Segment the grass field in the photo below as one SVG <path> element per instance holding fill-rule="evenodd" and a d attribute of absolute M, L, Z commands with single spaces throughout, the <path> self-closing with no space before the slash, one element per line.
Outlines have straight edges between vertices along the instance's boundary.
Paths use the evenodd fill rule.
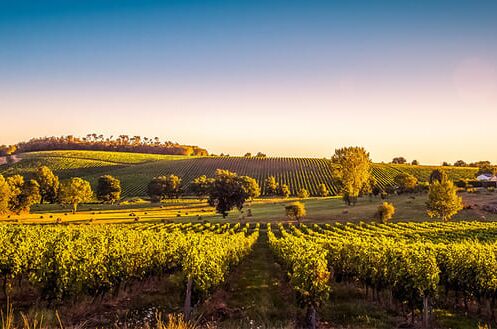
<path fill-rule="evenodd" d="M 125 202 L 120 205 L 86 204 L 80 206 L 79 211 L 73 215 L 69 208 L 58 205 L 37 205 L 33 207 L 31 214 L 1 216 L 0 221 L 28 223 L 54 223 L 59 218 L 64 222 L 89 223 L 133 223 L 137 217 L 139 222 L 155 222 L 164 221 L 187 222 L 200 222 L 206 220 L 214 222 L 232 222 L 236 220 L 265 223 L 272 222 L 288 221 L 284 213 L 284 206 L 296 200 L 303 202 L 307 210 L 307 215 L 303 222 L 318 223 L 372 221 L 379 204 L 384 201 L 380 198 L 361 198 L 355 207 L 349 207 L 338 197 L 329 197 L 325 198 L 312 198 L 301 200 L 294 198 L 285 199 L 277 198 L 260 198 L 248 203 L 242 213 L 236 210 L 231 211 L 226 219 L 215 213 L 214 208 L 208 206 L 206 200 L 190 199 L 167 200 L 160 204 L 152 204 L 143 200 L 135 202 Z M 393 221 L 422 221 L 435 220 L 429 218 L 426 213 L 427 194 L 405 194 L 407 195 L 390 196 L 385 200 L 392 203 L 397 208 Z M 497 220 L 497 214 L 482 211 L 480 205 L 497 201 L 497 192 L 483 191 L 479 193 L 461 193 L 466 204 L 473 205 L 472 209 L 465 209 L 455 216 L 453 220 Z M 247 209 L 251 209 L 252 217 L 247 217 Z"/>
<path fill-rule="evenodd" d="M 48 151 L 22 154 L 19 162 L 9 165 L 0 165 L 0 173 L 6 176 L 17 174 L 29 176 L 41 165 L 45 165 L 49 167 L 63 179 L 75 176 L 81 177 L 90 181 L 94 187 L 98 177 L 104 174 L 109 174 L 121 179 L 124 197 L 142 196 L 146 195 L 146 186 L 152 177 L 161 175 L 174 174 L 182 178 L 183 183 L 188 191 L 188 184 L 195 178 L 201 175 L 212 177 L 217 169 L 227 169 L 242 175 L 247 175 L 255 178 L 265 194 L 264 181 L 268 176 L 275 176 L 278 182 L 288 184 L 292 194 L 296 195 L 301 188 L 305 188 L 315 197 L 318 193 L 319 184 L 325 184 L 331 193 L 336 195 L 337 189 L 333 181 L 333 175 L 330 161 L 326 159 L 308 158 L 271 158 L 243 157 L 193 157 L 116 152 L 90 151 Z M 385 188 L 394 184 L 394 177 L 402 172 L 410 173 L 415 176 L 421 181 L 427 181 L 432 170 L 440 167 L 384 164 L 374 164 L 372 171 L 379 185 Z M 476 168 L 444 167 L 451 179 L 456 180 L 462 178 L 474 179 Z"/>

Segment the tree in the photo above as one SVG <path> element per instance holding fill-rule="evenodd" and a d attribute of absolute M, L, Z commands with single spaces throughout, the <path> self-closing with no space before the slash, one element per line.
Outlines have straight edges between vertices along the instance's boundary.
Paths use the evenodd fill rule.
<path fill-rule="evenodd" d="M 284 198 L 288 198 L 290 196 L 291 192 L 289 186 L 286 184 L 280 184 L 278 188 L 278 195 L 284 197 Z"/>
<path fill-rule="evenodd" d="M 297 197 L 301 199 L 304 199 L 309 197 L 310 195 L 308 191 L 309 190 L 307 190 L 303 188 L 302 189 L 301 188 L 297 194 Z"/>
<path fill-rule="evenodd" d="M 181 178 L 175 175 L 171 175 L 165 176 L 154 177 L 150 182 L 147 187 L 147 192 L 150 197 L 152 202 L 159 202 L 166 197 L 171 198 L 178 198 L 182 192 L 181 185 Z"/>
<path fill-rule="evenodd" d="M 261 152 L 258 152 L 256 155 L 256 157 L 266 157 L 266 154 Z"/>
<path fill-rule="evenodd" d="M 209 189 L 211 187 L 213 180 L 212 178 L 208 178 L 204 175 L 203 175 L 194 179 L 190 185 L 190 188 L 191 192 L 200 198 L 205 196 L 208 195 Z"/>
<path fill-rule="evenodd" d="M 35 175 L 35 179 L 38 183 L 40 187 L 40 192 L 41 198 L 40 203 L 44 203 L 45 201 L 50 203 L 54 203 L 57 201 L 57 197 L 60 184 L 59 179 L 52 171 L 49 167 L 45 166 L 38 167 Z"/>
<path fill-rule="evenodd" d="M 112 204 L 117 201 L 121 198 L 121 191 L 122 191 L 119 179 L 116 178 L 110 175 L 106 175 L 99 177 L 98 181 L 96 195 L 97 193 L 97 199 L 105 203 L 110 203 Z"/>
<path fill-rule="evenodd" d="M 497 167 L 495 166 L 489 165 L 486 165 L 479 167 L 478 172 L 477 170 L 476 176 L 483 175 L 490 175 L 495 176 L 497 173 Z"/>
<path fill-rule="evenodd" d="M 7 182 L 4 177 L 0 174 L 0 214 L 3 214 L 8 212 L 9 211 L 10 191 L 10 187 L 9 187 Z"/>
<path fill-rule="evenodd" d="M 406 164 L 407 162 L 407 160 L 403 157 L 395 157 L 394 159 L 393 157 L 392 163 L 395 164 Z"/>
<path fill-rule="evenodd" d="M 383 203 L 379 205 L 376 213 L 376 217 L 384 223 L 386 223 L 392 218 L 395 213 L 395 208 L 392 203 L 387 202 L 383 202 Z"/>
<path fill-rule="evenodd" d="M 260 195 L 260 189 L 255 179 L 247 176 L 239 176 L 235 173 L 226 170 L 218 169 L 209 191 L 209 205 L 214 206 L 218 213 L 222 214 L 223 218 L 227 216 L 229 211 L 236 207 L 237 209 L 241 210 L 247 200 L 254 198 Z"/>
<path fill-rule="evenodd" d="M 297 221 L 300 225 L 300 220 L 306 216 L 306 212 L 305 205 L 300 202 L 296 202 L 289 205 L 285 206 L 285 210 L 286 216 Z"/>
<path fill-rule="evenodd" d="M 18 199 L 16 213 L 24 212 L 29 212 L 32 205 L 40 203 L 41 200 L 40 187 L 39 183 L 35 180 L 31 179 L 32 180 L 25 181 L 21 189 L 21 193 L 18 195 Z"/>
<path fill-rule="evenodd" d="M 252 154 L 250 152 L 246 152 L 248 153 L 245 153 L 244 157 L 252 157 Z"/>
<path fill-rule="evenodd" d="M 428 194 L 427 211 L 428 215 L 432 218 L 436 217 L 440 218 L 444 221 L 448 221 L 453 216 L 463 209 L 463 205 L 462 198 L 457 195 L 457 187 L 445 175 L 441 181 L 435 180 L 431 183 Z"/>
<path fill-rule="evenodd" d="M 443 168 L 444 167 L 452 166 L 451 165 L 449 162 L 445 161 L 442 163 Z"/>
<path fill-rule="evenodd" d="M 406 173 L 400 173 L 399 175 L 395 176 L 394 180 L 401 192 L 413 192 L 415 189 L 418 181 L 416 177 L 410 174 Z"/>
<path fill-rule="evenodd" d="M 318 188 L 319 196 L 323 197 L 327 197 L 329 195 L 329 191 L 327 187 L 323 182 L 322 184 L 320 184 Z"/>
<path fill-rule="evenodd" d="M 279 185 L 276 180 L 274 176 L 270 176 L 266 178 L 265 183 L 266 194 L 269 195 L 273 195 L 277 194 Z"/>
<path fill-rule="evenodd" d="M 454 162 L 454 166 L 459 167 L 464 167 L 468 166 L 466 162 L 462 160 L 456 160 L 458 161 Z"/>
<path fill-rule="evenodd" d="M 371 175 L 371 162 L 369 155 L 363 147 L 347 147 L 345 148 L 337 149 L 332 157 L 331 161 L 334 166 L 334 175 L 339 186 L 345 202 L 349 205 L 354 205 L 361 190 L 363 190 L 365 185 L 369 184 Z"/>
<path fill-rule="evenodd" d="M 14 175 L 7 178 L 6 181 L 10 191 L 9 196 L 9 210 L 15 213 L 16 213 L 20 212 L 21 206 L 19 196 L 21 195 L 23 186 L 25 182 L 23 176 L 19 175 Z"/>
<path fill-rule="evenodd" d="M 443 179 L 447 179 L 448 177 L 445 171 L 441 169 L 434 169 L 430 175 L 429 179 L 429 183 L 431 184 L 435 181 L 439 181 L 440 183 Z"/>
<path fill-rule="evenodd" d="M 78 177 L 74 177 L 61 183 L 59 193 L 59 203 L 67 205 L 71 205 L 74 213 L 76 212 L 79 204 L 82 203 L 91 201 L 93 194 L 90 183 L 89 182 Z"/>
<path fill-rule="evenodd" d="M 419 165 L 419 161 L 418 160 L 414 160 L 410 163 L 413 165 Z"/>

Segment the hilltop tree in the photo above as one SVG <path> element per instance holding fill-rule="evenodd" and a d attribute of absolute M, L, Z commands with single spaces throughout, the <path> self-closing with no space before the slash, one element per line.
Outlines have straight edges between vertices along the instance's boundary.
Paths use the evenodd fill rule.
<path fill-rule="evenodd" d="M 155 177 L 151 180 L 147 187 L 147 192 L 150 197 L 152 202 L 159 202 L 167 197 L 170 198 L 177 198 L 181 195 L 182 191 L 181 186 L 181 178 L 175 175 L 171 175 Z"/>
<path fill-rule="evenodd" d="M 44 203 L 45 201 L 50 203 L 54 203 L 57 201 L 57 197 L 60 184 L 59 179 L 52 171 L 49 167 L 45 166 L 38 167 L 35 175 L 35 179 L 39 185 L 41 198 L 39 203 Z"/>
<path fill-rule="evenodd" d="M 442 163 L 443 168 L 444 167 L 452 166 L 451 165 L 449 162 L 445 161 Z"/>
<path fill-rule="evenodd" d="M 432 218 L 436 217 L 440 218 L 444 221 L 448 221 L 453 216 L 463 209 L 463 205 L 462 198 L 457 195 L 457 187 L 445 175 L 441 181 L 435 180 L 430 185 L 428 194 L 427 211 L 428 215 Z"/>
<path fill-rule="evenodd" d="M 10 193 L 10 188 L 7 183 L 5 179 L 1 174 L 0 176 L 0 214 L 8 213 L 9 209 Z"/>
<path fill-rule="evenodd" d="M 416 177 L 410 174 L 406 173 L 400 173 L 399 175 L 395 176 L 394 180 L 401 192 L 411 192 L 415 190 L 418 181 Z"/>
<path fill-rule="evenodd" d="M 121 197 L 121 190 L 122 192 L 120 181 L 116 178 L 110 175 L 105 175 L 100 177 L 99 177 L 98 181 L 96 195 L 97 193 L 97 199 L 105 203 L 109 203 L 113 204 L 113 203 L 118 201 Z"/>
<path fill-rule="evenodd" d="M 77 208 L 80 203 L 89 202 L 93 197 L 93 192 L 91 186 L 89 182 L 78 177 L 74 177 L 61 183 L 59 193 L 59 203 L 66 205 L 71 205 L 74 214 L 77 210 Z"/>
<path fill-rule="evenodd" d="M 270 176 L 266 178 L 265 183 L 266 194 L 269 195 L 274 195 L 278 193 L 278 189 L 279 185 L 276 180 L 274 176 Z"/>
<path fill-rule="evenodd" d="M 454 162 L 454 166 L 457 167 L 465 167 L 469 165 L 464 161 L 462 160 L 456 160 L 458 161 Z"/>
<path fill-rule="evenodd" d="M 309 198 L 310 194 L 309 191 L 304 188 L 301 188 L 297 194 L 297 197 L 301 199 Z"/>
<path fill-rule="evenodd" d="M 393 157 L 392 164 L 406 164 L 407 162 L 407 160 L 403 157 L 395 157 L 394 159 Z"/>
<path fill-rule="evenodd" d="M 371 173 L 371 161 L 369 157 L 369 153 L 362 147 L 347 147 L 345 148 L 337 149 L 331 160 L 334 167 L 334 175 L 338 183 L 345 202 L 349 205 L 354 205 L 360 193 L 370 181 Z"/>
<path fill-rule="evenodd" d="M 244 157 L 252 157 L 252 156 L 251 152 L 248 152 L 244 154 Z"/>
<path fill-rule="evenodd" d="M 284 198 L 288 198 L 290 196 L 291 192 L 289 186 L 286 184 L 280 184 L 278 188 L 278 195 L 284 197 Z"/>
<path fill-rule="evenodd" d="M 211 187 L 213 180 L 212 178 L 208 178 L 204 175 L 203 175 L 194 179 L 190 185 L 190 189 L 192 193 L 199 197 L 199 198 L 207 196 L 209 192 L 209 188 Z"/>
<path fill-rule="evenodd" d="M 418 160 L 414 160 L 410 163 L 413 165 L 419 165 L 419 161 Z"/>
<path fill-rule="evenodd" d="M 445 179 L 448 179 L 447 173 L 444 170 L 440 169 L 434 169 L 430 175 L 429 179 L 429 183 L 431 184 L 436 181 L 440 182 Z"/>
<path fill-rule="evenodd" d="M 261 152 L 258 152 L 256 155 L 256 157 L 266 157 L 266 154 Z"/>
<path fill-rule="evenodd" d="M 291 204 L 286 206 L 285 205 L 285 210 L 286 216 L 297 221 L 300 225 L 300 220 L 306 216 L 306 211 L 305 206 L 303 203 L 299 202 L 295 202 Z"/>
<path fill-rule="evenodd" d="M 208 203 L 216 208 L 216 212 L 221 213 L 224 219 L 232 209 L 236 207 L 237 209 L 241 210 L 247 200 L 260 196 L 260 189 L 255 179 L 247 176 L 239 176 L 235 173 L 225 170 L 218 169 L 209 191 L 209 198 Z"/>
<path fill-rule="evenodd" d="M 323 182 L 322 184 L 320 184 L 318 188 L 319 194 L 319 196 L 323 197 L 327 197 L 329 195 L 329 191 L 327 187 Z"/>

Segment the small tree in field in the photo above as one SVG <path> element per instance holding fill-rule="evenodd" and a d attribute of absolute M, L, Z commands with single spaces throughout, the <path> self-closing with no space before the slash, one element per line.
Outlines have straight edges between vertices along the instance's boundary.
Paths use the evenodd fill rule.
<path fill-rule="evenodd" d="M 247 176 L 239 176 L 235 173 L 225 170 L 217 169 L 215 177 L 209 189 L 209 205 L 214 206 L 218 213 L 222 214 L 223 218 L 227 216 L 229 211 L 236 207 L 240 210 L 242 209 L 246 201 L 259 196 L 260 194 L 260 189 L 255 179 Z"/>
<path fill-rule="evenodd" d="M 82 203 L 91 201 L 93 194 L 90 183 L 89 182 L 78 177 L 75 177 L 70 179 L 63 182 L 60 187 L 59 196 L 59 200 L 62 204 L 71 205 L 74 213 L 76 212 L 79 204 Z"/>
<path fill-rule="evenodd" d="M 435 180 L 430 185 L 428 194 L 427 211 L 428 215 L 432 218 L 436 217 L 440 218 L 444 221 L 448 221 L 453 216 L 463 209 L 463 205 L 462 198 L 457 195 L 457 187 L 453 184 L 454 183 L 445 176 L 441 181 Z"/>
<path fill-rule="evenodd" d="M 334 166 L 334 175 L 341 190 L 345 202 L 349 205 L 353 205 L 355 204 L 360 193 L 370 181 L 371 171 L 371 161 L 369 157 L 369 153 L 362 147 L 347 147 L 345 148 L 337 149 L 332 157 L 331 161 Z"/>
<path fill-rule="evenodd" d="M 302 199 L 309 198 L 310 194 L 309 191 L 303 188 L 301 189 L 300 189 L 297 195 L 298 198 Z"/>
<path fill-rule="evenodd" d="M 296 202 L 286 206 L 285 209 L 286 216 L 297 221 L 300 225 L 300 220 L 306 216 L 306 212 L 305 205 L 300 202 Z"/>
<path fill-rule="evenodd" d="M 407 162 L 407 160 L 403 157 L 395 157 L 394 159 L 393 157 L 392 163 L 395 164 L 406 164 Z"/>
<path fill-rule="evenodd" d="M 274 176 L 270 176 L 266 178 L 265 182 L 265 186 L 266 194 L 269 195 L 273 195 L 277 194 L 279 185 L 278 184 Z"/>
<path fill-rule="evenodd" d="M 278 188 L 278 195 L 284 197 L 284 198 L 288 198 L 290 196 L 291 192 L 289 186 L 286 184 L 281 184 Z"/>
<path fill-rule="evenodd" d="M 49 167 L 45 166 L 40 166 L 37 170 L 35 175 L 35 179 L 38 183 L 40 187 L 40 191 L 41 199 L 40 203 L 48 202 L 50 203 L 54 203 L 57 201 L 57 197 L 60 184 L 59 179 L 52 171 Z"/>
<path fill-rule="evenodd" d="M 115 177 L 108 175 L 99 177 L 98 181 L 96 195 L 97 193 L 97 199 L 105 203 L 105 202 L 113 204 L 113 203 L 118 201 L 121 197 L 121 188 L 120 181 Z"/>
<path fill-rule="evenodd" d="M 40 203 L 41 198 L 40 191 L 40 186 L 36 180 L 31 179 L 31 180 L 25 182 L 22 187 L 20 195 L 18 197 L 18 205 L 19 207 L 18 212 L 29 212 L 32 205 Z"/>
<path fill-rule="evenodd" d="M 320 184 L 318 189 L 319 191 L 319 196 L 323 197 L 327 197 L 329 195 L 329 191 L 325 184 Z"/>
<path fill-rule="evenodd" d="M 393 216 L 395 213 L 395 208 L 392 203 L 384 202 L 383 203 L 379 205 L 376 213 L 376 217 L 382 221 L 383 223 L 387 223 Z"/>
<path fill-rule="evenodd" d="M 147 187 L 147 193 L 151 199 L 152 202 L 159 202 L 167 197 L 170 198 L 178 198 L 182 192 L 181 187 L 181 178 L 175 175 L 164 176 L 154 177 L 149 183 Z"/>

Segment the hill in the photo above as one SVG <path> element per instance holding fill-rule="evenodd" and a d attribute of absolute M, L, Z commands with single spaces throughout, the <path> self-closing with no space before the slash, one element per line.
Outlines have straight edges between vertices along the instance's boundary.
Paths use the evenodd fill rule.
<path fill-rule="evenodd" d="M 142 196 L 146 194 L 146 185 L 153 176 L 172 174 L 178 175 L 186 186 L 195 178 L 201 175 L 213 176 L 216 169 L 225 169 L 256 178 L 264 192 L 263 182 L 267 176 L 275 176 L 278 182 L 288 184 L 293 195 L 303 188 L 310 191 L 311 195 L 317 195 L 319 184 L 324 183 L 332 193 L 336 194 L 337 190 L 333 183 L 331 165 L 328 159 L 307 158 L 245 157 L 229 157 L 211 156 L 201 157 L 98 151 L 76 151 L 50 151 L 23 153 L 18 155 L 19 161 L 13 164 L 0 165 L 0 174 L 6 176 L 17 174 L 30 176 L 39 165 L 46 165 L 56 172 L 62 179 L 76 176 L 88 179 L 94 186 L 99 175 L 110 174 L 120 179 L 122 183 L 124 196 Z M 373 174 L 382 188 L 393 185 L 393 178 L 401 172 L 406 172 L 415 176 L 421 181 L 427 181 L 432 170 L 441 167 L 385 164 L 373 164 Z M 474 178 L 477 169 L 466 167 L 443 167 L 451 179 Z"/>

